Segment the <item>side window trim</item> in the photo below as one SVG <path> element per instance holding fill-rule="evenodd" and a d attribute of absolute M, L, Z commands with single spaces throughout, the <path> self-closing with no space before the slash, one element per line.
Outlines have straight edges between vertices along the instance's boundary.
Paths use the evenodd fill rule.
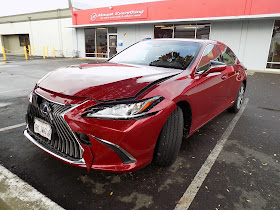
<path fill-rule="evenodd" d="M 219 61 L 222 62 L 222 58 L 217 44 L 214 45 L 216 46 L 219 56 Z"/>
<path fill-rule="evenodd" d="M 200 74 L 199 70 L 197 69 L 199 69 L 199 65 L 207 48 L 209 45 L 214 45 L 216 48 L 219 55 L 218 59 L 219 59 L 220 62 L 222 62 L 222 58 L 217 44 L 215 43 L 210 43 L 206 45 L 203 52 L 201 57 L 200 58 L 197 66 L 194 73 L 196 74 L 194 75 L 196 75 Z"/>
<path fill-rule="evenodd" d="M 233 54 L 235 59 L 234 60 L 234 64 L 231 65 L 236 65 L 237 63 L 237 59 L 238 59 L 234 52 L 228 47 L 228 48 L 232 54 Z"/>
<path fill-rule="evenodd" d="M 218 49 L 220 56 L 221 62 L 225 63 L 227 66 L 231 66 L 236 65 L 237 61 L 237 56 L 235 54 L 229 47 L 222 44 L 218 44 L 218 46 L 217 46 L 218 48 Z M 235 59 L 233 60 L 231 56 L 229 55 L 231 59 L 231 61 L 232 59 L 234 63 L 232 64 L 228 64 L 223 61 L 223 59 L 222 52 L 221 52 L 219 47 L 218 47 L 219 46 L 225 47 L 226 51 L 227 49 L 231 51 L 230 52 L 234 55 Z"/>

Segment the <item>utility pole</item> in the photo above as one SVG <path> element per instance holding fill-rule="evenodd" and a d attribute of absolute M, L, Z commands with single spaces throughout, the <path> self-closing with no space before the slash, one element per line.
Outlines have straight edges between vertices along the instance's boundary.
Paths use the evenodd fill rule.
<path fill-rule="evenodd" d="M 71 0 L 68 0 L 69 9 L 70 8 L 72 8 L 72 4 Z"/>

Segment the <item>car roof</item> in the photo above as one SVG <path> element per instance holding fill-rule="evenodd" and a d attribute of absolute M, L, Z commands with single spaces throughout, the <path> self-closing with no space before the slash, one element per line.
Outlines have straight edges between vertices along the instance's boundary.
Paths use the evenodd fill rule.
<path fill-rule="evenodd" d="M 154 40 L 158 40 L 165 41 L 163 40 L 170 41 L 174 40 L 181 41 L 197 42 L 205 44 L 212 43 L 219 43 L 223 44 L 223 43 L 213 40 L 204 39 L 200 39 L 184 38 L 159 38 L 155 39 L 151 39 Z"/>

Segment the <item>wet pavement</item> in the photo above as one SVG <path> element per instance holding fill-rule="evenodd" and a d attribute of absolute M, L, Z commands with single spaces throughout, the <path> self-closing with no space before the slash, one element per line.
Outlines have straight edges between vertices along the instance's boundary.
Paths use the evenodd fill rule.
<path fill-rule="evenodd" d="M 0 132 L 0 164 L 7 168 L 39 191 L 64 208 L 71 209 L 173 209 L 184 193 L 235 115 L 225 111 L 207 124 L 188 139 L 184 139 L 178 159 L 171 167 L 161 168 L 152 164 L 138 171 L 126 174 L 114 174 L 91 170 L 89 174 L 85 169 L 70 166 L 46 154 L 26 139 L 22 133 L 24 127 Z M 279 197 L 280 193 L 279 187 L 280 169 L 279 161 L 280 151 L 280 74 L 273 74 L 255 73 L 248 78 L 246 97 L 250 99 L 246 108 L 215 163 L 191 205 L 189 209 L 280 209 Z M 15 62 L 0 66 L 0 128 L 18 124 L 24 122 L 24 116 L 27 106 L 27 96 L 38 79 L 51 70 L 68 64 L 85 63 L 85 60 L 67 59 L 45 61 Z"/>
<path fill-rule="evenodd" d="M 250 98 L 249 103 L 242 116 L 209 174 L 193 203 L 190 209 L 203 209 L 207 206 L 211 209 L 219 208 L 220 209 L 280 209 L 280 203 L 279 197 L 280 193 L 279 183 L 280 173 L 280 91 L 280 75 L 254 73 L 250 78 L 246 96 Z"/>

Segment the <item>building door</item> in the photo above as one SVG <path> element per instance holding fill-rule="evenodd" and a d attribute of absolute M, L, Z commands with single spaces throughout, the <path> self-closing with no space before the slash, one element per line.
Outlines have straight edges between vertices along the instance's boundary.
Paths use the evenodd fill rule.
<path fill-rule="evenodd" d="M 29 48 L 28 47 L 30 44 L 29 36 L 28 34 L 25 38 L 25 44 L 28 54 L 29 52 Z"/>
<path fill-rule="evenodd" d="M 115 34 L 110 34 L 109 37 L 109 57 L 110 57 L 117 53 L 117 35 Z"/>
<path fill-rule="evenodd" d="M 99 27 L 101 28 L 96 28 L 96 57 L 102 58 L 106 58 L 107 56 L 107 28 Z"/>
<path fill-rule="evenodd" d="M 85 56 L 88 57 L 96 57 L 96 48 L 95 50 L 96 44 L 96 40 L 95 29 L 93 28 L 87 28 L 83 31 L 85 31 Z"/>

